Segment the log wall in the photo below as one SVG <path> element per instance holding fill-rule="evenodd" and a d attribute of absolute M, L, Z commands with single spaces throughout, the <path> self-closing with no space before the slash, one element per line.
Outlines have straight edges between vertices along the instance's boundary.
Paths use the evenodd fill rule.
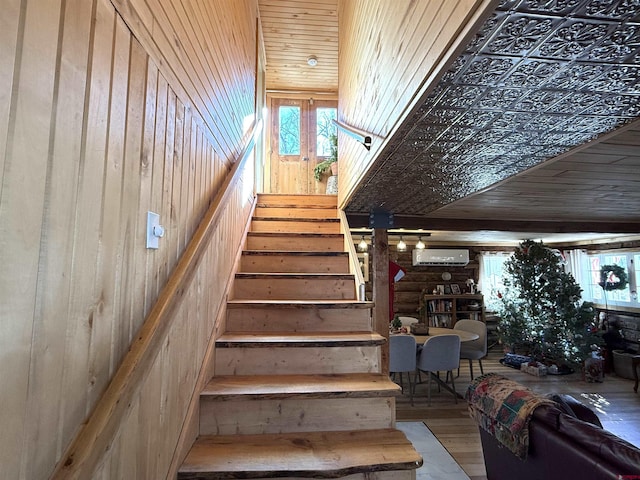
<path fill-rule="evenodd" d="M 420 318 L 419 310 L 420 306 L 420 294 L 425 289 L 430 292 L 439 284 L 457 283 L 463 292 L 467 288 L 465 280 L 472 278 L 477 285 L 479 278 L 479 257 L 480 249 L 463 246 L 446 247 L 468 249 L 470 261 L 466 266 L 412 266 L 412 253 L 409 248 L 406 252 L 394 252 L 394 261 L 405 270 L 407 274 L 394 286 L 394 309 L 397 314 Z M 442 275 L 445 271 L 451 274 L 451 279 L 447 281 L 442 280 Z"/>
<path fill-rule="evenodd" d="M 193 0 L 6 0 L 0 20 L 0 344 L 0 426 L 0 478 L 46 479 L 109 383 L 210 202 L 245 142 L 244 119 L 254 113 L 256 6 L 254 0 L 228 0 L 212 3 Z M 224 290 L 250 209 L 253 184 L 250 174 L 232 199 L 204 261 L 175 318 L 164 345 L 101 466 L 92 478 L 163 478 L 167 472 L 216 315 L 223 304 Z M 145 249 L 146 211 L 158 212 L 167 231 L 159 250 Z"/>
<path fill-rule="evenodd" d="M 425 289 L 430 292 L 440 284 L 446 284 L 457 283 L 463 292 L 466 287 L 466 280 L 472 278 L 477 285 L 479 278 L 479 252 L 495 247 L 472 247 L 465 245 L 451 246 L 447 245 L 446 248 L 461 248 L 469 250 L 470 263 L 465 266 L 413 266 L 411 248 L 404 252 L 398 252 L 394 247 L 390 247 L 389 259 L 402 267 L 405 271 L 405 275 L 394 287 L 394 312 L 402 316 L 408 316 L 420 318 L 420 294 Z M 372 282 L 366 282 L 366 295 L 368 299 L 372 299 Z M 450 281 L 444 281 L 441 276 L 445 272 L 451 273 Z M 371 264 L 375 255 L 371 250 L 369 257 Z"/>

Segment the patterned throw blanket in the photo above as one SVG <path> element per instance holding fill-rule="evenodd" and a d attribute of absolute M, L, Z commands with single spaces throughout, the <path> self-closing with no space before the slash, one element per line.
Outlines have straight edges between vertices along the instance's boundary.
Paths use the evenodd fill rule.
<path fill-rule="evenodd" d="M 528 425 L 533 411 L 542 404 L 555 405 L 551 400 L 541 397 L 516 382 L 494 373 L 490 373 L 475 378 L 470 384 L 466 393 L 466 398 L 469 403 L 470 416 L 475 419 L 479 426 L 491 434 L 502 444 L 519 457 L 524 459 L 527 455 L 529 442 Z"/>

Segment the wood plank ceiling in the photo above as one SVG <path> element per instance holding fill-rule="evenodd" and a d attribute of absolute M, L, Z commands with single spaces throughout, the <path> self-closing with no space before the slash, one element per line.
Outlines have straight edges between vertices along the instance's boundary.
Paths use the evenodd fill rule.
<path fill-rule="evenodd" d="M 267 61 L 266 70 L 266 88 L 271 91 L 308 92 L 319 92 L 336 93 L 338 88 L 338 29 L 337 0 L 316 0 L 301 2 L 297 0 L 259 0 L 259 8 Z M 312 56 L 318 63 L 314 66 L 309 65 L 308 60 Z"/>
<path fill-rule="evenodd" d="M 346 208 L 353 225 L 366 225 L 369 211 L 381 207 L 394 214 L 397 226 L 446 230 L 511 230 L 515 238 L 542 237 L 552 232 L 640 233 L 640 106 L 640 5 L 637 1 L 615 0 L 594 2 L 587 0 L 504 0 L 418 109 L 408 117 L 377 159 Z M 316 0 L 305 4 L 288 0 L 259 0 L 267 55 L 267 85 L 269 89 L 323 91 L 337 88 L 337 0 Z M 305 64 L 309 54 L 318 56 L 318 66 L 312 69 Z"/>

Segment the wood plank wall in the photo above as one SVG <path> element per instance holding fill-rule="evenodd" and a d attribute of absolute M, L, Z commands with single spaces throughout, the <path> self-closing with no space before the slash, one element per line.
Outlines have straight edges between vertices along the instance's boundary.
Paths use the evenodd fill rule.
<path fill-rule="evenodd" d="M 392 2 L 385 0 L 369 0 L 365 2 L 339 1 L 339 121 L 374 135 L 370 152 L 346 135 L 340 135 L 339 205 L 344 206 L 355 187 L 372 164 L 388 136 L 392 133 L 400 119 L 404 118 L 436 76 L 449 63 L 461 34 L 472 25 L 475 15 L 491 6 L 491 2 L 482 0 L 426 0 L 422 1 L 400 0 Z"/>
<path fill-rule="evenodd" d="M 243 120 L 254 113 L 256 1 L 252 0 L 226 0 L 217 2 L 144 0 L 6 0 L 0 18 L 0 304 L 0 426 L 0 478 L 46 479 L 107 385 L 212 198 L 244 144 Z M 104 463 L 94 478 L 160 478 L 166 475 L 215 317 L 223 302 L 224 290 L 249 212 L 253 183 L 249 174 L 242 190 L 235 193 L 229 210 L 179 313 L 168 339 Z M 146 210 L 158 212 L 167 231 L 159 250 L 145 250 Z"/>

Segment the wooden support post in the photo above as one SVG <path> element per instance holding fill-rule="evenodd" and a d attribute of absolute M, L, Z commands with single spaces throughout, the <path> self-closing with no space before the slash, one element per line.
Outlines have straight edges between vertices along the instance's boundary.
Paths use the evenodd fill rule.
<path fill-rule="evenodd" d="M 374 309 L 373 316 L 375 331 L 387 339 L 381 351 L 381 369 L 382 373 L 389 374 L 389 348 L 388 344 L 389 332 L 389 265 L 388 234 L 386 229 L 379 229 L 375 228 L 373 232 L 373 300 L 375 304 Z"/>

